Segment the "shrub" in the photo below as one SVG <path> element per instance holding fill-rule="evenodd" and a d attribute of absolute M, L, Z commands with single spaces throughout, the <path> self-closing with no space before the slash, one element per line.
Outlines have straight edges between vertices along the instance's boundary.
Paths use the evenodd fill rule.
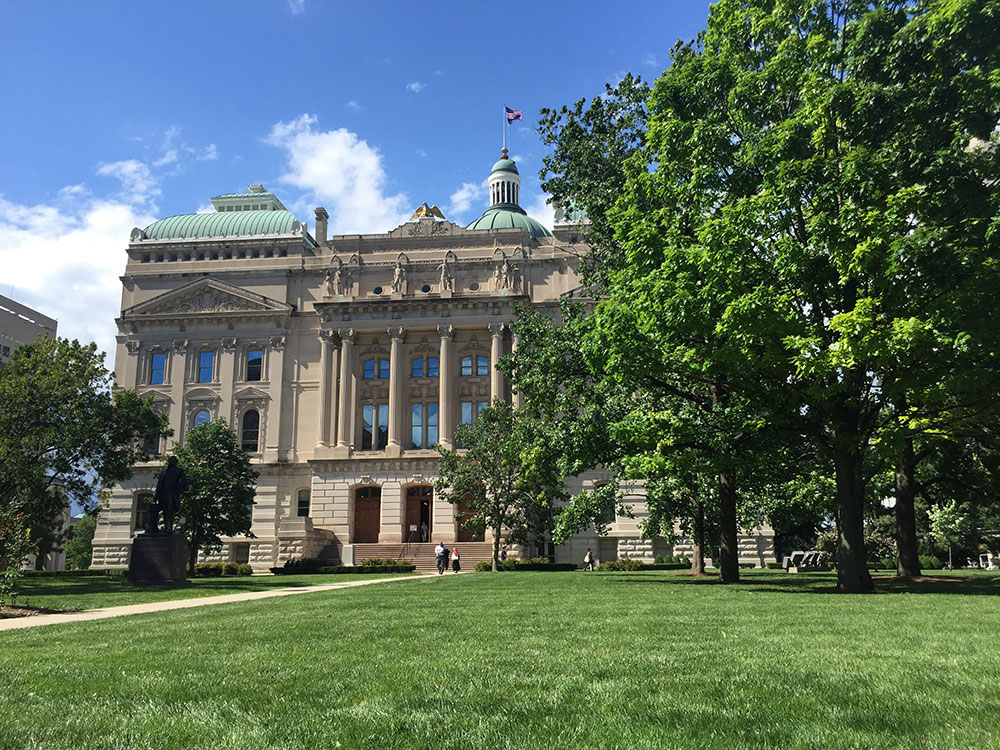
<path fill-rule="evenodd" d="M 767 569 L 776 570 L 783 569 L 782 563 L 777 562 L 769 562 L 765 564 Z"/>
<path fill-rule="evenodd" d="M 547 558 L 542 557 L 523 560 L 510 558 L 498 562 L 498 572 L 527 571 L 568 571 L 577 569 L 576 563 L 554 563 Z M 476 563 L 475 568 L 476 572 L 492 572 L 492 561 L 488 560 Z"/>
<path fill-rule="evenodd" d="M 918 559 L 921 569 L 930 570 L 939 570 L 943 569 L 943 562 L 935 556 L 927 555 L 920 555 Z"/>
<path fill-rule="evenodd" d="M 195 565 L 195 577 L 221 577 L 223 574 L 223 563 L 203 563 Z"/>
<path fill-rule="evenodd" d="M 397 565 L 399 561 L 394 558 L 388 557 L 371 557 L 363 560 L 360 564 L 362 566 L 392 566 Z"/>
<path fill-rule="evenodd" d="M 415 565 L 405 560 L 397 561 L 391 558 L 372 558 L 362 561 L 361 565 L 348 566 L 344 565 L 331 565 L 323 561 L 311 558 L 292 558 L 285 561 L 284 566 L 269 568 L 274 575 L 297 574 L 333 574 L 356 573 L 404 573 L 413 572 Z M 369 564 L 372 560 L 390 561 L 389 563 Z"/>
<path fill-rule="evenodd" d="M 253 570 L 249 564 L 240 564 L 233 562 L 227 562 L 223 563 L 218 562 L 214 563 L 203 563 L 195 565 L 195 577 L 226 577 L 249 576 L 253 574 Z"/>
<path fill-rule="evenodd" d="M 604 562 L 599 565 L 599 569 L 603 571 L 633 571 L 642 570 L 645 566 L 640 560 L 624 557 L 614 561 Z"/>
<path fill-rule="evenodd" d="M 311 558 L 288 558 L 281 567 L 271 568 L 271 572 L 277 574 L 314 574 L 320 572 L 320 568 L 324 566 L 323 562 L 317 559 Z"/>

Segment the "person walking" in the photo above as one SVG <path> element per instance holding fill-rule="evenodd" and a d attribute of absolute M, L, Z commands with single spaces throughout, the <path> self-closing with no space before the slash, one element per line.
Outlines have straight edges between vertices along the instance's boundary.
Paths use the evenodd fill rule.
<path fill-rule="evenodd" d="M 452 571 L 456 573 L 460 572 L 460 556 L 459 552 L 456 548 L 452 550 L 451 557 Z"/>
<path fill-rule="evenodd" d="M 439 574 L 443 574 L 446 564 L 446 548 L 439 541 L 435 548 L 436 566 Z"/>
<path fill-rule="evenodd" d="M 594 571 L 594 557 L 591 548 L 588 548 L 584 558 L 585 567 L 584 570 L 587 571 Z"/>

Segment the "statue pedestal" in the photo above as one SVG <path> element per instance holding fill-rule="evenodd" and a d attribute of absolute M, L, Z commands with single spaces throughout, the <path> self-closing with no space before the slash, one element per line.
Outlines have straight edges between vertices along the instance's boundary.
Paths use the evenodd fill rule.
<path fill-rule="evenodd" d="M 168 585 L 186 582 L 187 546 L 183 536 L 173 533 L 144 533 L 133 538 L 131 557 L 127 577 L 127 583 L 133 585 Z"/>

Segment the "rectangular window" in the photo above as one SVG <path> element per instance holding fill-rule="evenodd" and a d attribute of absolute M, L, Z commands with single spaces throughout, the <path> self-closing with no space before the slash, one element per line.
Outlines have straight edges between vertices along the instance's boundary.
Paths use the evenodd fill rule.
<path fill-rule="evenodd" d="M 477 374 L 481 376 L 489 374 L 489 367 L 488 358 L 481 355 L 477 357 Z"/>
<path fill-rule="evenodd" d="M 412 360 L 411 377 L 416 378 L 420 378 L 424 377 L 424 362 L 423 358 L 417 358 Z"/>
<path fill-rule="evenodd" d="M 160 352 L 155 352 L 151 354 L 151 366 L 149 384 L 163 384 L 165 381 L 166 353 Z"/>
<path fill-rule="evenodd" d="M 363 379 L 375 379 L 375 370 L 376 360 L 366 360 L 363 364 Z"/>
<path fill-rule="evenodd" d="M 432 447 L 438 444 L 438 402 L 431 402 L 426 405 L 427 413 L 427 417 L 426 438 L 425 443 L 427 447 Z"/>
<path fill-rule="evenodd" d="M 469 356 L 461 358 L 461 376 L 469 376 L 473 375 L 473 357 Z"/>
<path fill-rule="evenodd" d="M 380 450 L 386 448 L 388 437 L 388 403 L 381 404 L 366 404 L 362 406 L 362 450 Z"/>
<path fill-rule="evenodd" d="M 488 406 L 488 401 L 468 402 L 469 401 L 460 403 L 461 411 L 461 424 L 472 424 L 482 410 Z"/>
<path fill-rule="evenodd" d="M 362 450 L 371 450 L 373 445 L 373 416 L 374 406 L 369 404 L 362 405 L 362 431 L 361 446 Z"/>
<path fill-rule="evenodd" d="M 310 489 L 300 489 L 297 494 L 297 515 L 300 517 L 305 517 L 309 516 L 310 506 Z"/>
<path fill-rule="evenodd" d="M 214 372 L 214 364 L 215 352 L 211 351 L 202 351 L 199 355 L 199 363 L 198 378 L 197 382 L 202 383 L 208 383 L 213 382 Z"/>
<path fill-rule="evenodd" d="M 248 350 L 247 357 L 246 381 L 262 381 L 263 350 Z"/>
<path fill-rule="evenodd" d="M 421 403 L 413 403 L 411 406 L 411 448 L 418 449 L 424 447 L 424 439 L 423 426 L 424 428 L 423 413 L 424 405 Z"/>
<path fill-rule="evenodd" d="M 438 443 L 438 402 L 428 402 L 426 403 L 412 403 L 411 408 L 411 448 L 417 449 L 424 448 L 430 448 Z"/>
<path fill-rule="evenodd" d="M 379 359 L 379 379 L 388 379 L 390 376 L 390 361 L 387 359 Z"/>
<path fill-rule="evenodd" d="M 388 442 L 388 423 L 389 413 L 388 404 L 378 404 L 377 408 L 378 424 L 377 422 L 378 432 L 378 438 L 377 449 L 384 449 Z"/>
<path fill-rule="evenodd" d="M 427 377 L 439 377 L 439 364 L 438 358 L 434 357 L 428 357 L 427 360 Z"/>

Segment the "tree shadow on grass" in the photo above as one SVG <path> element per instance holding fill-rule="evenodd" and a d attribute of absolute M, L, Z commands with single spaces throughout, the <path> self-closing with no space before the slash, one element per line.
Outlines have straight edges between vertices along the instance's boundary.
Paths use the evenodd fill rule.
<path fill-rule="evenodd" d="M 989 596 L 1000 596 L 1000 575 L 989 575 L 962 577 L 931 576 L 909 579 L 886 575 L 873 575 L 876 594 L 935 594 Z M 736 586 L 750 591 L 787 593 L 836 594 L 836 573 L 806 573 L 802 574 L 776 574 L 744 576 Z M 604 577 L 631 584 L 642 583 L 657 585 L 702 586 L 732 586 L 732 584 L 724 584 L 715 576 L 700 577 L 684 575 L 650 576 L 622 572 L 604 574 Z"/>

